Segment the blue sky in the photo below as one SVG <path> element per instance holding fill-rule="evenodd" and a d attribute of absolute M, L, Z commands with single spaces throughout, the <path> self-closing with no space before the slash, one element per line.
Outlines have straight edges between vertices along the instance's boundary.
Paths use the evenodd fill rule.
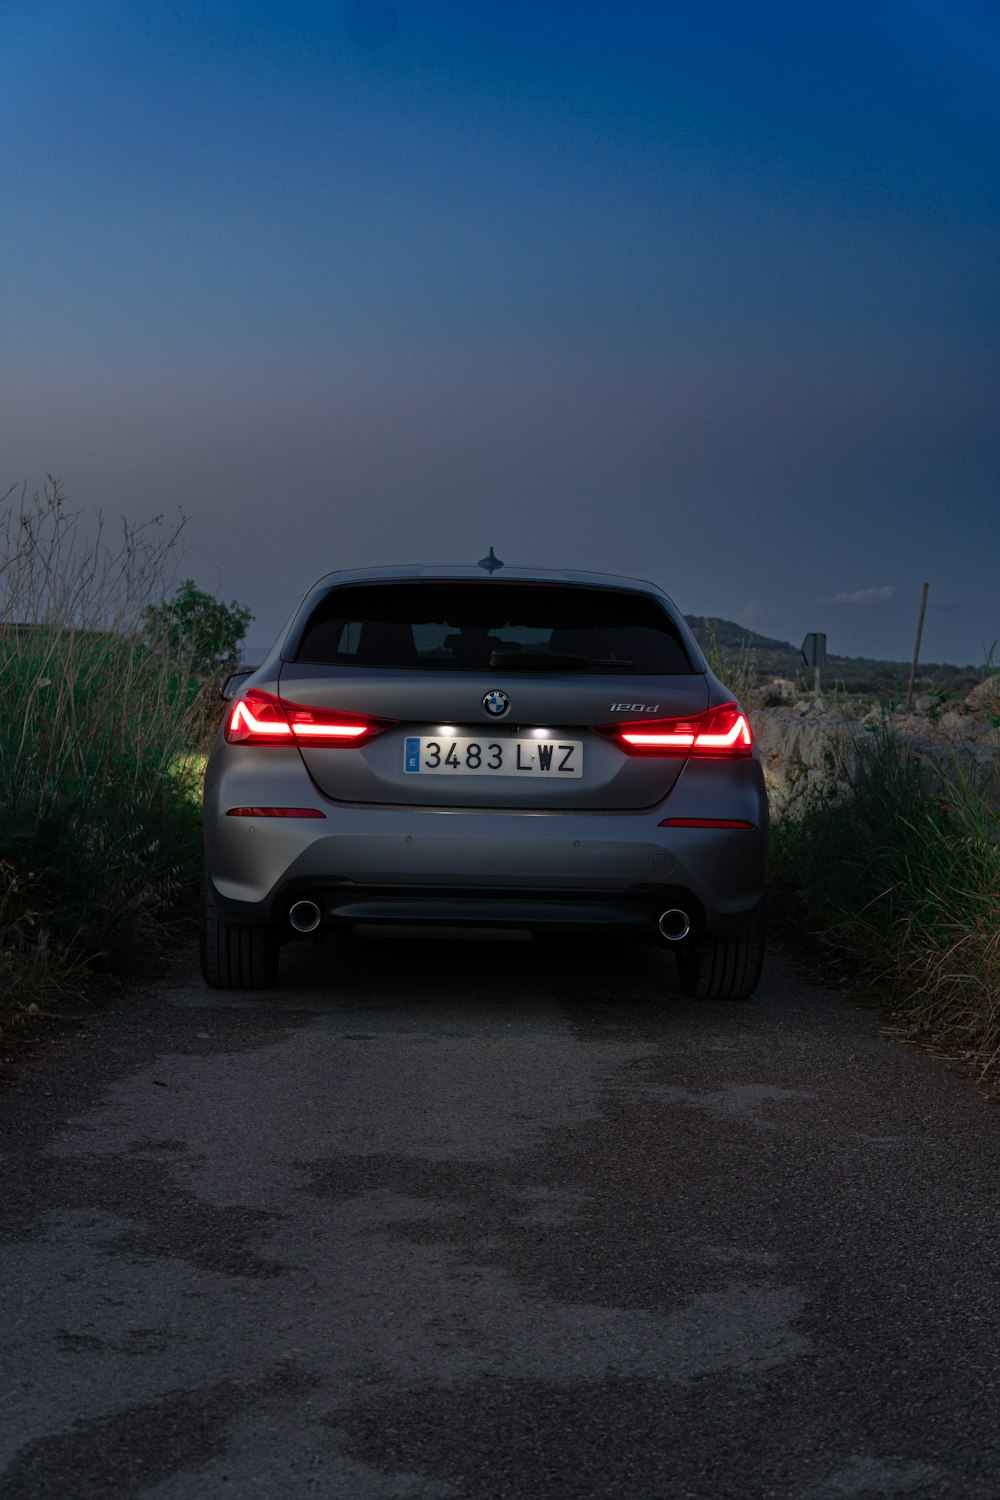
<path fill-rule="evenodd" d="M 722 615 L 797 642 L 807 630 L 826 630 L 831 651 L 908 657 L 924 578 L 931 584 L 924 657 L 976 663 L 1000 632 L 1000 423 L 998 419 L 1000 11 L 978 0 L 841 3 L 472 3 L 455 0 L 304 4 L 1 0 L 0 481 L 34 486 L 56 473 L 77 506 L 138 518 L 180 506 L 190 518 L 185 574 L 256 611 L 251 640 L 269 640 L 308 583 L 331 568 L 387 561 L 475 561 L 492 543 L 505 559 L 638 573 L 660 582 L 687 611 Z"/>

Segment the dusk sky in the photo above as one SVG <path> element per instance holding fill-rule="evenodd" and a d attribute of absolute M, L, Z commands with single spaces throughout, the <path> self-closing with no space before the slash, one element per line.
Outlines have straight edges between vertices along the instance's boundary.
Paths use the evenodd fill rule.
<path fill-rule="evenodd" d="M 993 0 L 778 1 L 412 0 L 283 4 L 206 0 L 1 0 L 0 483 L 40 488 L 47 472 L 62 478 L 72 506 L 138 519 L 181 508 L 190 518 L 181 576 L 255 611 L 250 641 L 268 643 L 308 584 L 330 569 L 385 562 L 474 563 L 492 545 L 504 560 L 641 574 L 663 586 L 686 612 L 720 615 L 794 642 L 825 629 L 831 652 L 909 658 L 923 580 L 931 582 L 923 658 L 978 664 L 1000 632 L 1000 11 Z"/>

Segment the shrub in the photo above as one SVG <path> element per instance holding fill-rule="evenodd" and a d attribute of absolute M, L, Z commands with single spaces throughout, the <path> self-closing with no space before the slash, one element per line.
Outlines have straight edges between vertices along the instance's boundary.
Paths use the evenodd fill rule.
<path fill-rule="evenodd" d="M 206 677 L 225 669 L 233 670 L 239 663 L 239 650 L 249 624 L 254 617 L 250 610 L 233 602 L 227 606 L 196 587 L 193 580 L 187 579 L 179 585 L 172 599 L 156 605 L 147 605 L 142 612 L 149 639 L 164 648 L 171 659 L 187 662 L 198 676 Z"/>

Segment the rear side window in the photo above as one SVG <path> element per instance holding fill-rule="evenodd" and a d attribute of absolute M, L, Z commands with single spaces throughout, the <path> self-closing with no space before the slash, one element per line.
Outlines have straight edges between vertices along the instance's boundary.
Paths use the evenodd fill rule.
<path fill-rule="evenodd" d="M 373 668 L 478 671 L 575 671 L 598 674 L 649 675 L 690 674 L 693 669 L 674 623 L 651 597 L 638 593 L 580 586 L 438 581 L 434 582 L 357 585 L 333 589 L 315 608 L 305 629 L 295 658 L 297 662 Z"/>

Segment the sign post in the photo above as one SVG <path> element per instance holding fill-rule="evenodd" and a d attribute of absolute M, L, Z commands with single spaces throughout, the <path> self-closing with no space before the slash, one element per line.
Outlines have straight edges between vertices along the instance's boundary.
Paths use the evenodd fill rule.
<path fill-rule="evenodd" d="M 814 683 L 814 695 L 819 698 L 821 690 L 822 669 L 826 662 L 826 634 L 814 632 L 806 635 L 801 647 L 801 653 L 807 665 L 814 667 L 815 674 Z"/>

